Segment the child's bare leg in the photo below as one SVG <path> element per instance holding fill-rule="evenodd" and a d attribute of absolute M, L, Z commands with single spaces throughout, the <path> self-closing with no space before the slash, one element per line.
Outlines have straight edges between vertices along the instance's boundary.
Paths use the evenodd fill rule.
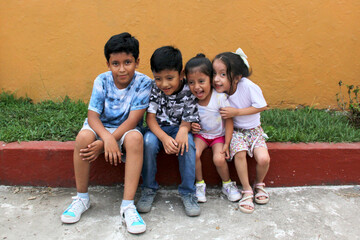
<path fill-rule="evenodd" d="M 256 162 L 257 160 L 256 171 L 256 183 L 260 183 L 263 182 L 266 175 L 268 171 L 270 163 L 270 157 L 267 149 L 263 147 L 259 147 L 254 149 L 254 155 Z"/>
<path fill-rule="evenodd" d="M 259 147 L 254 149 L 254 155 L 256 162 L 257 160 L 256 171 L 256 178 L 255 183 L 262 183 L 268 171 L 270 163 L 270 157 L 267 149 L 263 147 Z M 263 200 L 267 198 L 259 195 L 258 199 Z"/>
<path fill-rule="evenodd" d="M 95 141 L 95 136 L 93 132 L 89 130 L 82 130 L 84 131 L 80 131 L 76 138 L 74 151 L 73 158 L 74 167 L 77 192 L 81 193 L 85 193 L 88 192 L 89 173 L 90 169 L 90 165 L 89 161 L 83 160 L 81 156 L 80 155 L 80 149 L 88 148 L 87 147 L 88 145 Z"/>
<path fill-rule="evenodd" d="M 125 147 L 126 151 L 125 175 L 124 186 L 124 191 L 123 200 L 133 200 L 137 189 L 143 163 L 143 136 L 139 132 L 133 131 L 128 133 L 125 137 L 123 145 Z"/>
<path fill-rule="evenodd" d="M 203 180 L 202 169 L 201 156 L 204 150 L 205 149 L 207 148 L 207 144 L 202 140 L 200 138 L 194 137 L 194 141 L 196 149 L 196 154 L 195 171 L 195 177 L 197 182 L 198 182 Z"/>
<path fill-rule="evenodd" d="M 252 189 L 249 182 L 248 172 L 246 155 L 246 151 L 241 151 L 237 153 L 236 153 L 234 157 L 235 161 L 235 165 L 237 172 L 239 178 L 242 185 L 243 190 L 252 190 Z"/>
<path fill-rule="evenodd" d="M 251 191 L 252 193 L 252 189 L 249 182 L 248 172 L 246 154 L 248 152 L 244 151 L 239 151 L 234 157 L 235 161 L 235 165 L 237 172 L 239 178 L 242 185 L 243 191 Z M 249 192 L 243 194 L 243 199 L 253 194 Z M 246 205 L 241 206 L 247 209 L 252 211 L 253 207 Z M 248 199 L 245 201 L 253 201 L 252 199 Z"/>
<path fill-rule="evenodd" d="M 226 182 L 230 180 L 229 170 L 228 165 L 225 158 L 225 153 L 221 153 L 223 147 L 223 143 L 217 143 L 212 146 L 213 156 L 213 161 L 216 167 L 217 171 L 223 182 Z"/>

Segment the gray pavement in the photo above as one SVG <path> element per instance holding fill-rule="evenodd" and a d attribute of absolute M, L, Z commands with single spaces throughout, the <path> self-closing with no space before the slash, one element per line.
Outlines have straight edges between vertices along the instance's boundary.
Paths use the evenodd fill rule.
<path fill-rule="evenodd" d="M 257 205 L 254 214 L 244 214 L 239 211 L 236 203 L 229 202 L 221 193 L 220 188 L 214 188 L 208 189 L 208 203 L 201 204 L 202 214 L 198 217 L 187 217 L 184 212 L 182 203 L 175 188 L 162 189 L 158 192 L 152 211 L 141 215 L 147 224 L 147 231 L 140 235 L 130 235 L 120 222 L 119 207 L 123 190 L 122 186 L 110 187 L 91 187 L 89 191 L 92 205 L 88 211 L 84 213 L 80 222 L 69 225 L 61 223 L 60 216 L 63 210 L 67 207 L 76 191 L 74 188 L 52 188 L 30 187 L 0 186 L 0 239 L 130 239 L 274 239 L 360 239 L 360 186 L 337 186 L 281 188 L 268 188 L 270 195 L 270 202 L 266 205 Z M 137 192 L 136 200 L 140 196 Z"/>

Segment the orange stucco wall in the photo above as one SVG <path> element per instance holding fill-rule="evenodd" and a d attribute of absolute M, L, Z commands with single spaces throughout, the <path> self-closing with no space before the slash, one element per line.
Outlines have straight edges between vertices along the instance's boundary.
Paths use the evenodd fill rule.
<path fill-rule="evenodd" d="M 252 80 L 260 86 L 270 106 L 277 107 L 294 107 L 300 104 L 313 105 L 322 108 L 337 106 L 335 95 L 338 90 L 337 82 L 341 80 L 350 84 L 360 84 L 360 44 L 360 0 L 320 0 L 298 1 L 283 0 L 271 1 L 188 0 L 178 1 L 172 0 L 138 1 L 110 0 L 50 0 L 0 0 L 0 89 L 17 93 L 18 96 L 28 96 L 36 101 L 47 99 L 57 100 L 67 95 L 74 99 L 89 100 L 93 81 L 98 74 L 107 70 L 103 53 L 103 46 L 110 36 L 127 30 L 139 39 L 141 60 L 139 70 L 151 76 L 149 65 L 149 58 L 154 50 L 163 45 L 174 45 L 182 51 L 185 62 L 199 52 L 203 52 L 210 58 L 223 51 L 235 51 L 239 46 L 243 48 L 253 69 Z"/>

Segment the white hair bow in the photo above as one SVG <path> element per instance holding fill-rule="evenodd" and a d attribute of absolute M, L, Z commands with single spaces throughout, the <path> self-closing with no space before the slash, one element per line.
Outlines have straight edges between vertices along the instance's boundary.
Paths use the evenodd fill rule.
<path fill-rule="evenodd" d="M 240 56 L 244 62 L 245 64 L 248 68 L 248 69 L 250 68 L 249 64 L 247 60 L 247 57 L 244 52 L 241 48 L 238 48 L 235 53 L 236 54 Z"/>

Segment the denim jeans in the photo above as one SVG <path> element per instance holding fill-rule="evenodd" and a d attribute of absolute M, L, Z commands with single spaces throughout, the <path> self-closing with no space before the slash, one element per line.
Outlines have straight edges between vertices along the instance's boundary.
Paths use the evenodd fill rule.
<path fill-rule="evenodd" d="M 150 188 L 156 191 L 159 187 L 159 186 L 155 179 L 156 174 L 157 170 L 157 155 L 161 148 L 163 148 L 162 142 L 157 138 L 155 134 L 148 130 L 144 136 L 144 159 L 142 172 L 142 176 L 143 182 L 142 187 Z M 181 195 L 185 195 L 189 193 L 195 194 L 195 154 L 196 152 L 192 134 L 188 132 L 188 152 L 184 151 L 183 155 L 178 154 L 179 168 L 181 179 L 181 183 L 179 186 L 178 190 Z M 178 126 L 164 126 L 160 128 L 170 136 L 175 139 L 178 132 L 179 128 Z"/>

